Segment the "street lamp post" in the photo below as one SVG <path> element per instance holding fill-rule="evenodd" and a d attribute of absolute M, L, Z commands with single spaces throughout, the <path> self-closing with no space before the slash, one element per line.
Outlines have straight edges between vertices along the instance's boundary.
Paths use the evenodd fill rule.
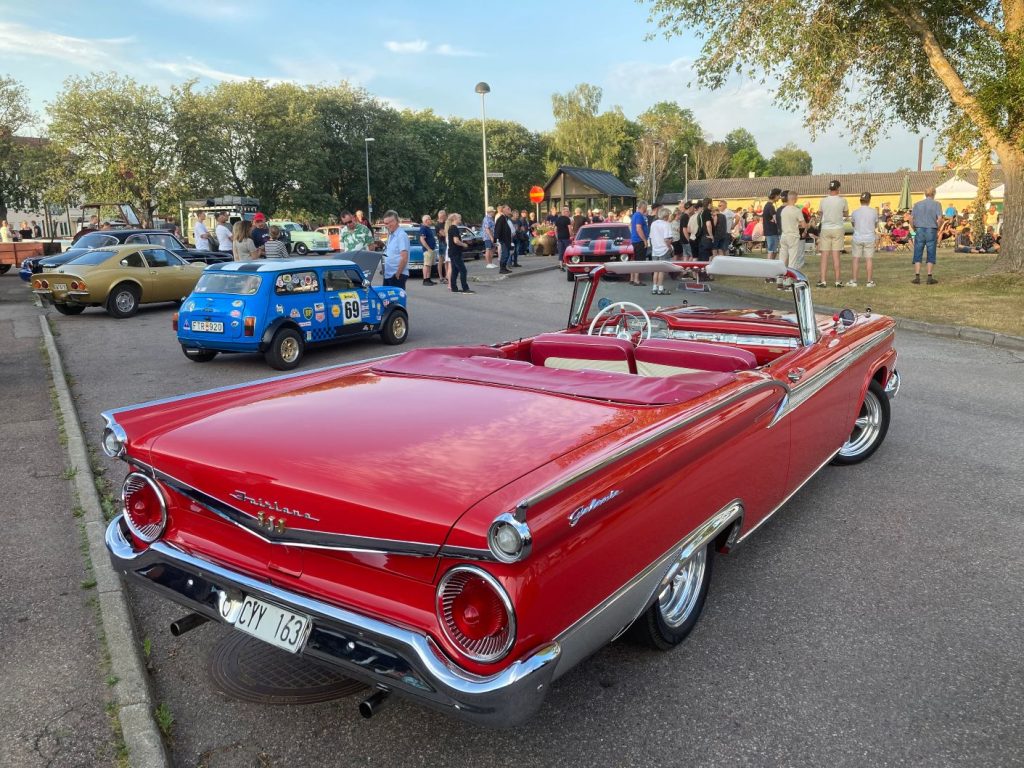
<path fill-rule="evenodd" d="M 688 200 L 688 154 L 684 154 L 684 201 Z"/>
<path fill-rule="evenodd" d="M 480 94 L 481 100 L 482 124 L 482 143 L 483 165 L 484 212 L 489 207 L 487 157 L 486 126 L 485 95 L 490 92 L 490 86 L 485 82 L 479 82 L 475 87 L 475 92 Z"/>
<path fill-rule="evenodd" d="M 367 206 L 368 208 L 367 221 L 372 227 L 373 219 L 373 206 L 370 185 L 370 176 L 368 150 L 370 143 L 376 140 L 372 137 L 366 137 L 364 140 L 364 146 L 366 162 Z"/>

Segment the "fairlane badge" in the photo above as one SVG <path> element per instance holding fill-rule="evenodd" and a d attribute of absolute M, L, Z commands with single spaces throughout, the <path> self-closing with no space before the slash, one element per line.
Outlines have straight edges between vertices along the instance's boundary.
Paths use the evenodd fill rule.
<path fill-rule="evenodd" d="M 278 502 L 252 497 L 239 489 L 229 494 L 231 498 L 271 512 L 301 518 L 319 523 L 319 519 L 307 513 L 287 507 L 280 506 Z M 258 516 L 259 523 L 263 524 L 264 513 L 261 512 Z M 283 529 L 283 518 L 279 518 L 282 531 Z M 274 521 L 273 516 L 269 520 Z"/>
<path fill-rule="evenodd" d="M 587 504 L 576 509 L 568 517 L 570 527 L 574 527 L 583 517 L 617 496 L 622 492 L 618 490 L 614 490 L 603 496 L 592 500 Z"/>

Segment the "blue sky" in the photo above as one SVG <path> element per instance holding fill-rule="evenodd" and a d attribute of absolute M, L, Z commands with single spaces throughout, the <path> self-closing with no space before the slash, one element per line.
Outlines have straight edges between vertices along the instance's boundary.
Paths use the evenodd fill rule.
<path fill-rule="evenodd" d="M 492 87 L 486 102 L 488 117 L 514 119 L 537 131 L 553 127 L 550 96 L 586 80 L 604 89 L 603 109 L 617 104 L 632 118 L 660 99 L 691 108 L 708 135 L 718 140 L 736 126 L 752 131 L 764 155 L 791 140 L 812 153 L 815 172 L 883 171 L 917 166 L 917 137 L 897 128 L 867 157 L 858 156 L 838 127 L 811 142 L 799 116 L 772 107 L 769 94 L 757 83 L 738 81 L 715 93 L 694 86 L 693 61 L 700 49 L 695 39 L 643 40 L 652 27 L 646 19 L 647 7 L 628 0 L 596 0 L 571 6 L 525 0 L 508 5 L 512 13 L 502 18 L 482 4 L 467 1 L 366 3 L 247 0 L 142 0 L 99 2 L 0 2 L 0 73 L 16 77 L 30 88 L 34 108 L 41 112 L 69 75 L 113 70 L 162 87 L 196 76 L 203 83 L 252 77 L 313 83 L 346 79 L 398 107 L 429 108 L 442 115 L 477 117 L 481 106 L 473 86 L 482 79 Z M 933 163 L 931 139 L 925 145 L 925 168 Z"/>

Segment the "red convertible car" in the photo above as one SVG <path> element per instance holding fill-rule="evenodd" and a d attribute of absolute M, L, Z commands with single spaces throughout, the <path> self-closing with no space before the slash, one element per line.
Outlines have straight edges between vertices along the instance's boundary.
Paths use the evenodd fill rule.
<path fill-rule="evenodd" d="M 588 272 L 596 265 L 611 262 L 632 260 L 634 254 L 628 223 L 604 223 L 585 225 L 580 228 L 572 242 L 565 250 L 563 257 L 567 279 L 571 281 L 576 275 Z"/>
<path fill-rule="evenodd" d="M 681 273 L 687 265 L 659 262 L 603 265 L 577 277 L 566 330 L 498 345 L 424 349 L 105 412 L 104 451 L 130 465 L 122 490 L 123 512 L 110 523 L 105 541 L 117 570 L 191 611 L 171 627 L 176 634 L 213 619 L 288 651 L 329 662 L 376 689 L 359 707 L 369 717 L 392 692 L 477 723 L 498 726 L 521 724 L 538 710 L 554 680 L 625 631 L 658 649 L 670 649 L 686 637 L 702 611 L 716 553 L 726 553 L 749 536 L 825 464 L 862 462 L 883 443 L 898 382 L 893 320 L 870 313 L 815 317 L 806 278 L 775 261 L 719 257 L 707 269 L 712 274 L 783 278 L 793 281 L 793 310 L 732 311 L 653 305 L 664 298 L 602 279 L 610 272 Z M 418 460 L 424 455 L 446 455 L 448 472 L 442 477 Z M 424 398 L 453 403 L 446 410 L 420 408 Z"/>

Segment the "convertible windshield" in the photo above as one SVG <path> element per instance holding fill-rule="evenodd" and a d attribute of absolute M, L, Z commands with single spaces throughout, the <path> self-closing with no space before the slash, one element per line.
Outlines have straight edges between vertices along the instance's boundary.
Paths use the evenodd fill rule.
<path fill-rule="evenodd" d="M 86 265 L 94 265 L 99 264 L 105 261 L 115 254 L 115 251 L 107 250 L 92 250 L 74 258 L 67 262 L 68 266 L 73 265 L 77 266 Z"/>
<path fill-rule="evenodd" d="M 259 288 L 262 279 L 259 275 L 219 272 L 205 272 L 200 278 L 194 289 L 194 293 L 209 293 L 235 295 L 254 295 Z"/>

